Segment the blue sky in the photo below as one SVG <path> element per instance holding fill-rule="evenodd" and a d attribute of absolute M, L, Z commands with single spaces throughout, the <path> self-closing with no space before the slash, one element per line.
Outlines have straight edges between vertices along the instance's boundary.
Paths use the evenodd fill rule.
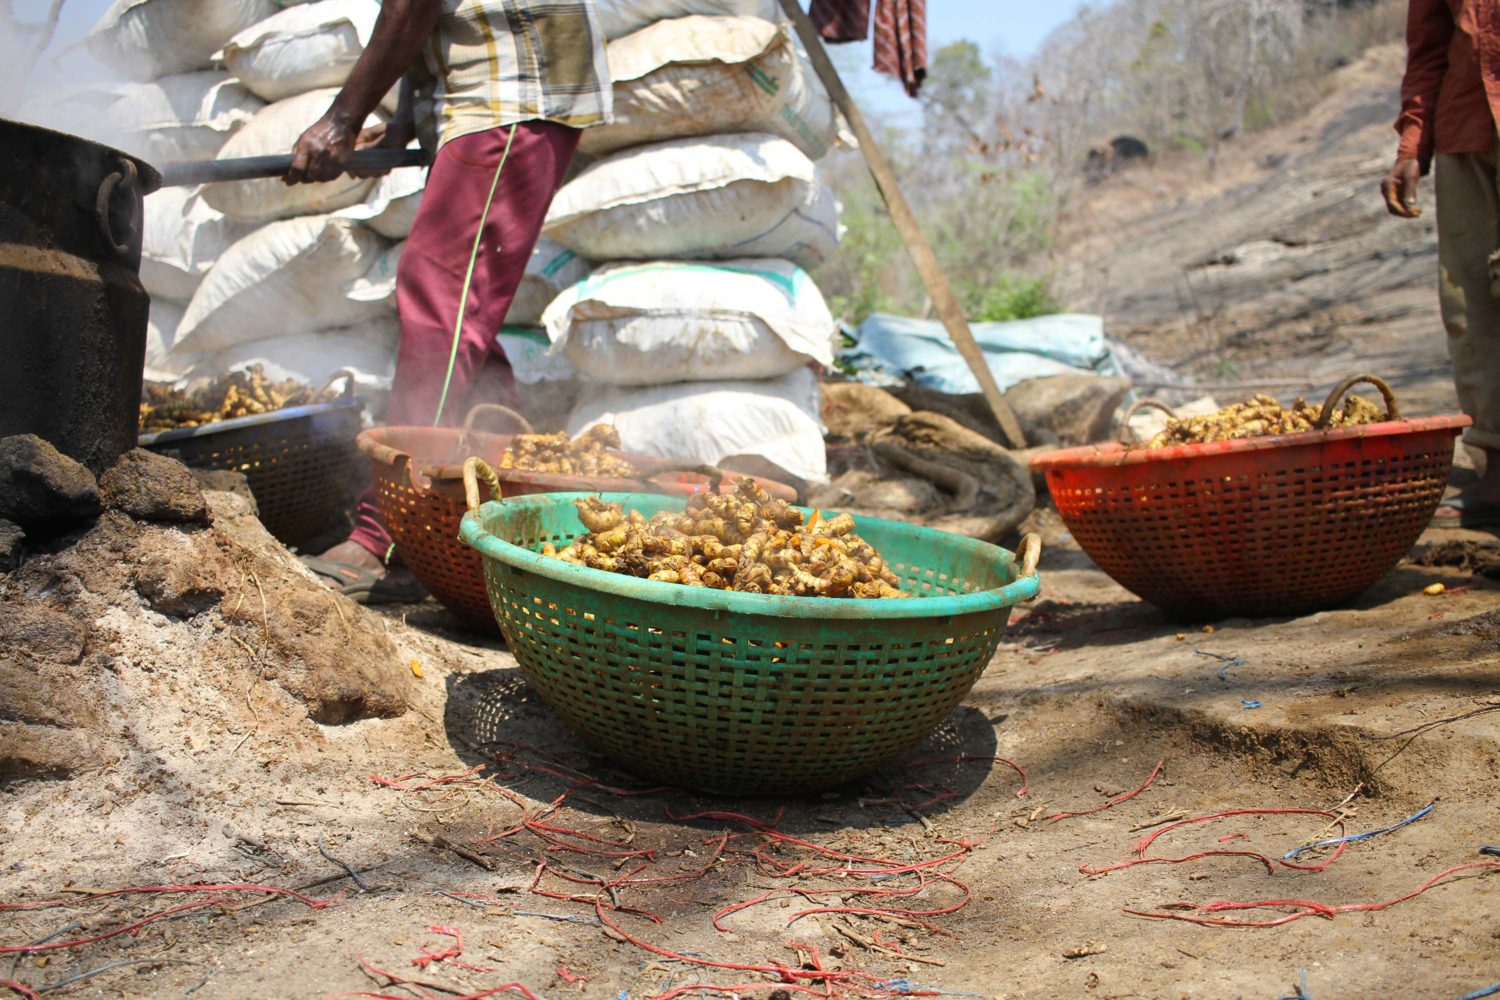
<path fill-rule="evenodd" d="M 1082 4 L 1081 0 L 1056 0 L 1050 3 L 1038 3 L 1027 0 L 928 0 L 929 47 L 933 50 L 960 39 L 976 41 L 987 54 L 1000 51 L 1019 58 L 1032 54 L 1050 31 L 1071 17 Z M 858 65 L 862 70 L 850 80 L 851 88 L 873 111 L 902 116 L 915 113 L 915 103 L 908 100 L 897 84 L 877 77 L 867 69 L 871 57 L 868 44 L 840 59 L 841 66 Z M 81 38 L 109 5 L 110 0 L 65 0 L 56 49 L 61 49 Z M 47 0 L 15 0 L 15 10 L 20 19 L 40 19 L 48 5 Z M 81 61 L 88 57 L 78 53 L 65 62 L 68 77 L 74 82 L 88 69 Z"/>

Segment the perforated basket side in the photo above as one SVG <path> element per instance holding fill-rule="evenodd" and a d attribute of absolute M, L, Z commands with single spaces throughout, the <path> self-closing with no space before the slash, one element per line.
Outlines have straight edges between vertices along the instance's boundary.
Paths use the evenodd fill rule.
<path fill-rule="evenodd" d="M 178 459 L 191 468 L 233 471 L 245 474 L 266 529 L 286 546 L 297 547 L 326 534 L 350 508 L 351 501 L 364 477 L 360 473 L 361 458 L 354 444 L 361 422 L 361 407 L 353 402 L 345 404 L 329 404 L 209 425 L 186 433 L 172 432 L 143 439 L 143 446 Z"/>
<path fill-rule="evenodd" d="M 1115 580 L 1140 597 L 1180 617 L 1195 619 L 1239 615 L 1295 614 L 1336 605 L 1362 592 L 1391 570 L 1417 540 L 1442 495 L 1452 463 L 1452 429 L 1438 429 L 1395 435 L 1345 438 L 1246 453 L 1231 452 L 1117 465 L 1056 465 L 1048 468 L 1048 486 L 1064 521 L 1085 552 Z"/>
<path fill-rule="evenodd" d="M 485 551 L 485 575 L 494 614 L 523 671 L 541 696 L 578 734 L 627 765 L 660 781 L 718 792 L 799 794 L 839 784 L 893 760 L 937 726 L 965 696 L 995 653 L 1014 603 L 1035 592 L 1035 579 L 1020 581 L 1009 553 L 970 540 L 890 522 L 862 521 L 859 530 L 896 568 L 906 588 L 927 597 L 893 603 L 732 594 L 640 581 L 519 555 L 519 549 L 490 545 L 485 535 L 534 552 L 547 542 L 562 545 L 579 531 L 570 496 L 553 496 L 489 505 L 463 522 L 463 534 Z M 643 496 L 624 499 L 647 515 L 683 501 Z M 905 614 L 880 617 L 881 605 Z M 715 611 L 701 602 L 736 604 Z"/>
<path fill-rule="evenodd" d="M 729 613 L 715 617 L 654 603 L 615 598 L 591 611 L 586 596 L 553 581 L 487 560 L 486 573 L 494 613 L 517 661 L 539 695 L 572 729 L 601 750 L 657 781 L 716 792 L 747 794 L 801 794 L 835 786 L 892 761 L 926 736 L 961 702 L 993 656 L 1009 616 L 1009 609 L 925 627 L 906 621 L 896 630 L 814 619 L 757 619 Z"/>

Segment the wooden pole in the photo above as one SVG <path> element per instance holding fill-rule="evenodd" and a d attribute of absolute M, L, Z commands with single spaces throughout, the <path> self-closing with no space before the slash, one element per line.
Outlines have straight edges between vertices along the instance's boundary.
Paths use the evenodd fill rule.
<path fill-rule="evenodd" d="M 1011 449 L 1026 448 L 1024 433 L 1001 392 L 938 261 L 901 190 L 897 178 L 830 59 L 815 28 L 797 0 L 780 0 L 781 6 L 793 24 L 820 78 L 852 129 L 868 167 L 884 199 L 894 225 L 943 324 L 959 352 L 972 371 Z"/>

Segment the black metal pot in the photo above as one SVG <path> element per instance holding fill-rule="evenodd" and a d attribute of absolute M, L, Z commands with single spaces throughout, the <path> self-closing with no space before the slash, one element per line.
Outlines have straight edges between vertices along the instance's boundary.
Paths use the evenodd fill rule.
<path fill-rule="evenodd" d="M 136 443 L 150 297 L 139 282 L 144 196 L 161 185 L 155 168 L 122 152 L 72 136 L 0 118 L 0 290 L 0 436 L 34 433 L 98 473 Z"/>

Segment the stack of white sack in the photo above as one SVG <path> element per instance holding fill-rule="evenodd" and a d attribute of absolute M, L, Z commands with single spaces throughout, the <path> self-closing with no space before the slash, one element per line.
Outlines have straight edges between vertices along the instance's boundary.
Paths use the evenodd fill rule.
<path fill-rule="evenodd" d="M 699 463 L 734 465 L 736 459 L 759 458 L 799 481 L 816 482 L 827 478 L 817 379 L 811 367 L 832 365 L 834 321 L 820 292 L 804 271 L 783 259 L 747 259 L 721 262 L 665 261 L 604 266 L 556 299 L 542 318 L 553 347 L 592 384 L 580 395 L 567 424 L 574 435 L 601 421 L 616 426 L 626 450 Z"/>
<path fill-rule="evenodd" d="M 397 244 L 409 234 L 426 180 L 423 168 L 407 168 L 378 179 L 341 178 L 329 183 L 288 187 L 276 179 L 163 189 L 147 198 L 141 278 L 153 298 L 146 374 L 161 379 L 212 376 L 255 362 L 282 376 L 315 383 L 341 368 L 355 370 L 364 389 L 387 388 L 394 368 L 397 332 L 393 286 Z M 288 5 L 270 0 L 116 0 L 89 36 L 90 51 L 118 72 L 141 82 L 109 109 L 120 146 L 152 162 L 288 154 L 300 133 L 325 112 L 369 39 L 380 10 L 379 0 L 326 0 Z M 370 120 L 372 124 L 394 109 L 394 92 Z"/>
<path fill-rule="evenodd" d="M 809 273 L 835 253 L 840 236 L 837 201 L 819 178 L 816 163 L 834 144 L 838 120 L 828 95 L 787 26 L 777 21 L 777 0 L 601 0 L 605 31 L 630 29 L 608 45 L 616 114 L 614 123 L 584 132 L 581 149 L 600 157 L 557 193 L 543 232 L 585 258 L 608 262 L 550 306 L 543 320 L 554 350 L 592 384 L 580 393 L 567 424 L 573 434 L 601 421 L 616 425 L 626 450 L 685 461 L 754 467 L 799 484 L 827 479 L 816 367 L 832 365 L 836 324 Z"/>

